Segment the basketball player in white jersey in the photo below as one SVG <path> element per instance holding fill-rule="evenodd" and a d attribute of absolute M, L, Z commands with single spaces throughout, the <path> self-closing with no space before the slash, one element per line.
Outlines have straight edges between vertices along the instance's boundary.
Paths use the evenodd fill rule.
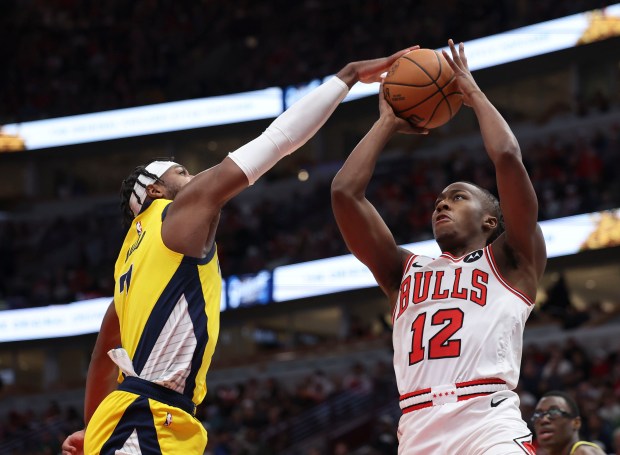
<path fill-rule="evenodd" d="M 543 235 L 537 223 L 537 198 L 523 163 L 518 143 L 506 122 L 478 87 L 469 70 L 462 42 L 457 50 L 450 39 L 451 56 L 443 53 L 455 73 L 465 104 L 473 108 L 478 120 L 486 152 L 494 165 L 501 204 L 486 190 L 467 182 L 449 184 L 437 197 L 432 218 L 433 233 L 443 254 L 436 258 L 420 256 L 400 248 L 383 220 L 364 195 L 379 155 L 393 133 L 427 133 L 397 117 L 380 93 L 380 118 L 352 152 L 332 182 L 332 203 L 337 222 L 350 251 L 369 268 L 392 305 L 394 364 L 402 412 L 398 430 L 399 454 L 444 455 L 498 455 L 534 453 L 531 444 L 532 436 L 520 414 L 518 397 L 512 390 L 518 382 L 524 324 L 533 307 L 537 286 L 547 262 Z"/>

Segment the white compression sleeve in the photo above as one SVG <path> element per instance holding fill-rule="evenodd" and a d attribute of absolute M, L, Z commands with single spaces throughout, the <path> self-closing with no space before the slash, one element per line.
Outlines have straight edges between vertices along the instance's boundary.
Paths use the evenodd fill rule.
<path fill-rule="evenodd" d="M 241 169 L 246 175 L 251 186 L 262 175 L 270 169 L 282 158 L 298 149 L 310 139 L 326 121 L 348 93 L 348 87 L 339 77 L 334 77 L 305 96 L 293 105 L 272 122 L 270 126 L 257 138 L 228 155 Z"/>

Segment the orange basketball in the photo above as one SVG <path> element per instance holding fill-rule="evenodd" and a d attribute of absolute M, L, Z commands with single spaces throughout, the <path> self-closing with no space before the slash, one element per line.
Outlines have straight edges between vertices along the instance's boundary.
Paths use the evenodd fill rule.
<path fill-rule="evenodd" d="M 462 104 L 462 95 L 456 82 L 454 73 L 441 53 L 431 49 L 418 49 L 410 52 L 401 57 L 391 66 L 385 78 L 383 86 L 385 98 L 398 116 L 408 121 L 414 126 L 432 129 L 447 123 L 458 111 Z"/>

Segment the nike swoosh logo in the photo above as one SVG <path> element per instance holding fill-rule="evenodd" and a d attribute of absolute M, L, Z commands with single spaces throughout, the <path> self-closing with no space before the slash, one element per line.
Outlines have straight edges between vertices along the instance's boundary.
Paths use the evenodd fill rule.
<path fill-rule="evenodd" d="M 423 266 L 419 264 L 416 262 L 415 261 L 412 265 L 412 267 L 423 267 Z"/>
<path fill-rule="evenodd" d="M 494 402 L 492 399 L 491 403 L 491 407 L 496 407 L 504 401 L 508 399 L 506 398 L 504 398 Z"/>

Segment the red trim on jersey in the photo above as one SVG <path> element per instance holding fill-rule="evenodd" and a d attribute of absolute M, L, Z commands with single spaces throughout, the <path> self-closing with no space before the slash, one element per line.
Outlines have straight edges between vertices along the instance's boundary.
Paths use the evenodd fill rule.
<path fill-rule="evenodd" d="M 414 405 L 408 406 L 402 409 L 402 413 L 404 414 L 415 411 L 421 409 L 430 407 L 434 406 L 432 401 L 426 401 L 428 402 L 419 403 Z M 473 398 L 490 395 L 496 392 L 480 392 L 482 393 L 477 393 L 458 396 L 457 398 L 457 402 L 465 401 Z"/>
<path fill-rule="evenodd" d="M 460 388 L 478 385 L 499 384 L 506 384 L 506 382 L 501 379 L 497 378 L 487 378 L 485 379 L 481 379 L 469 381 L 464 382 L 456 383 L 456 388 Z"/>
<path fill-rule="evenodd" d="M 448 252 L 443 252 L 440 256 L 440 257 L 444 257 L 454 262 L 459 262 L 472 253 L 473 253 L 480 250 L 473 250 L 459 257 L 455 257 L 455 256 Z"/>
<path fill-rule="evenodd" d="M 404 276 L 407 272 L 411 266 L 412 262 L 418 255 L 411 253 L 407 260 L 403 269 L 402 275 Z M 400 303 L 398 299 L 397 300 L 395 304 L 391 315 L 392 325 L 393 325 L 396 318 L 396 313 L 400 305 Z M 402 286 L 402 282 L 401 280 L 401 284 Z"/>
<path fill-rule="evenodd" d="M 433 406 L 432 400 L 428 402 L 426 402 L 410 406 L 403 409 L 402 408 L 402 413 L 404 414 L 421 409 Z"/>
<path fill-rule="evenodd" d="M 459 258 L 458 258 L 454 256 L 450 253 L 449 252 L 445 252 L 441 254 L 440 257 L 444 257 L 451 260 L 451 261 L 456 262 L 460 261 L 465 255 Z"/>
<path fill-rule="evenodd" d="M 396 316 L 396 312 L 399 306 L 399 300 L 397 297 L 397 300 L 394 305 L 392 311 L 391 317 L 392 327 L 394 324 Z"/>
<path fill-rule="evenodd" d="M 503 286 L 512 293 L 518 297 L 522 300 L 529 306 L 535 305 L 533 301 L 526 295 L 517 289 L 511 286 L 504 278 L 501 274 L 495 260 L 491 245 L 489 245 L 484 249 L 487 250 L 487 260 L 490 266 L 493 273 Z"/>
<path fill-rule="evenodd" d="M 412 253 L 407 260 L 405 266 L 403 270 L 403 275 L 408 271 L 411 266 L 412 261 L 417 257 L 419 256 L 417 255 Z"/>
<path fill-rule="evenodd" d="M 401 401 L 405 399 L 431 392 L 431 388 L 427 388 L 425 389 L 421 389 L 417 391 L 411 392 L 400 396 L 400 401 Z"/>
<path fill-rule="evenodd" d="M 458 396 L 457 401 L 463 401 L 482 396 L 486 396 L 491 394 L 495 392 L 490 392 L 486 393 L 482 392 L 484 393 L 477 393 L 465 395 Z"/>

